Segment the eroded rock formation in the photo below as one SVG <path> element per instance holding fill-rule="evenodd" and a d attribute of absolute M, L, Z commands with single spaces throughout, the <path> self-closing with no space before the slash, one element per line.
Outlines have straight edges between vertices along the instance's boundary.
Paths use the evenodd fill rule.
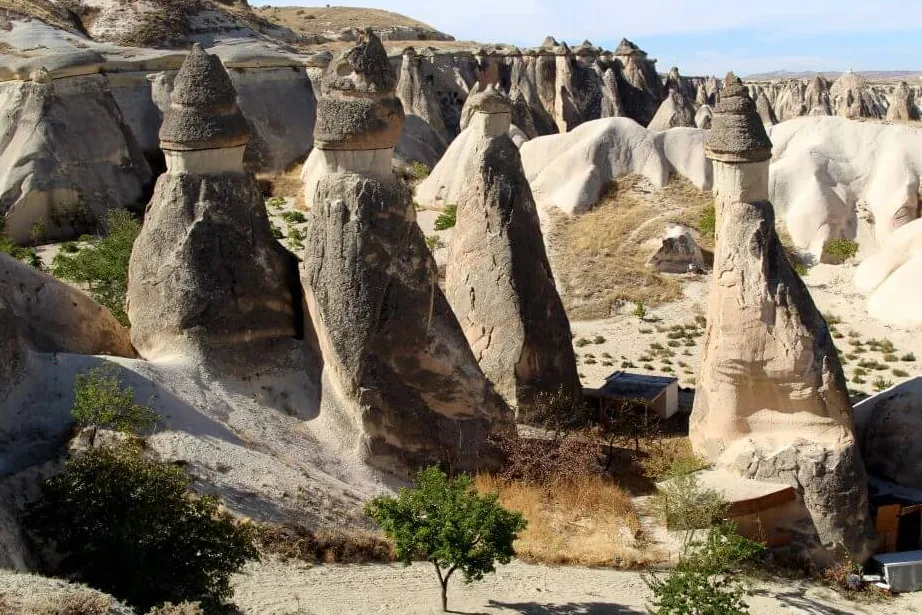
<path fill-rule="evenodd" d="M 404 107 L 406 118 L 401 136 L 395 149 L 396 157 L 405 162 L 419 161 L 430 167 L 434 166 L 444 153 L 448 142 L 448 134 L 439 104 L 431 83 L 422 73 L 420 57 L 411 46 L 404 50 L 397 88 L 397 96 Z"/>
<path fill-rule="evenodd" d="M 655 115 L 660 103 L 663 99 L 662 85 L 656 71 L 655 61 L 650 60 L 645 52 L 632 42 L 624 38 L 614 53 L 615 60 L 619 70 L 619 82 L 620 96 L 626 115 L 634 119 L 644 126 L 648 125 Z"/>
<path fill-rule="evenodd" d="M 0 254 L 0 294 L 10 312 L 14 330 L 37 352 L 135 357 L 135 353 L 130 342 L 129 333 L 108 310 L 74 287 L 4 254 Z"/>
<path fill-rule="evenodd" d="M 676 127 L 696 127 L 696 112 L 694 106 L 676 89 L 670 89 L 666 98 L 660 106 L 648 127 L 651 131 L 661 131 Z"/>
<path fill-rule="evenodd" d="M 895 89 L 891 97 L 890 106 L 887 113 L 887 121 L 914 121 L 920 119 L 918 108 L 916 106 L 914 92 L 911 90 L 906 82 L 900 82 Z"/>
<path fill-rule="evenodd" d="M 196 45 L 180 69 L 160 134 L 161 145 L 166 156 L 167 172 L 159 178 L 140 236 L 135 243 L 129 268 L 128 310 L 134 346 L 145 359 L 192 356 L 223 370 L 245 373 L 271 349 L 297 336 L 302 328 L 295 259 L 273 239 L 264 203 L 253 175 L 243 170 L 243 154 L 249 138 L 248 127 L 236 104 L 236 92 L 219 59 Z"/>
<path fill-rule="evenodd" d="M 508 133 L 512 112 L 511 102 L 492 87 L 467 101 L 474 111 L 464 153 L 454 158 L 454 171 L 461 179 L 462 189 L 454 202 L 458 207 L 446 276 L 445 293 L 484 372 L 507 402 L 521 412 L 531 404 L 536 395 L 561 393 L 571 398 L 578 397 L 580 389 L 569 323 L 556 289 L 545 249 L 537 212 L 518 152 Z"/>
<path fill-rule="evenodd" d="M 322 413 L 355 426 L 362 457 L 375 466 L 399 472 L 439 461 L 461 471 L 491 467 L 498 458 L 488 438 L 511 427 L 511 412 L 480 370 L 454 314 L 437 284 L 437 269 L 418 226 L 409 193 L 391 171 L 390 158 L 403 124 L 404 112 L 395 92 L 397 81 L 379 38 L 367 30 L 356 46 L 335 57 L 324 76 L 311 178 L 307 176 L 304 188 L 313 192 L 302 278 L 307 303 L 323 355 Z"/>
<path fill-rule="evenodd" d="M 868 520 L 867 477 L 855 439 L 847 386 L 830 333 L 807 289 L 790 264 L 778 238 L 767 183 L 771 144 L 746 88 L 731 73 L 726 80 L 705 150 L 714 163 L 718 227 L 705 345 L 689 433 L 695 450 L 720 466 L 746 478 L 790 484 L 796 487 L 807 512 L 804 523 L 789 528 L 796 543 L 818 561 L 828 561 L 831 554 L 847 552 L 860 560 L 869 553 L 871 532 Z"/>

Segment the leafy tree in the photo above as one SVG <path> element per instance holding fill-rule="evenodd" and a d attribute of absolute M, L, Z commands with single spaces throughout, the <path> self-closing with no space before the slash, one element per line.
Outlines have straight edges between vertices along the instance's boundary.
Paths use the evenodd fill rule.
<path fill-rule="evenodd" d="M 711 528 L 705 541 L 692 543 L 679 565 L 665 578 L 652 575 L 643 578 L 654 595 L 651 615 L 745 615 L 749 613 L 745 599 L 746 589 L 735 574 L 742 563 L 753 558 L 764 550 L 763 545 L 751 541 L 739 535 L 733 523 L 722 523 Z"/>
<path fill-rule="evenodd" d="M 63 556 L 59 571 L 126 601 L 142 611 L 164 602 L 200 601 L 207 612 L 216 612 L 222 600 L 232 594 L 228 578 L 247 561 L 259 557 L 254 542 L 254 530 L 248 525 L 238 524 L 228 513 L 220 512 L 216 498 L 196 496 L 190 489 L 191 480 L 179 466 L 147 459 L 139 442 L 129 441 L 114 446 L 90 449 L 67 462 L 64 471 L 43 483 L 40 498 L 26 510 L 25 524 L 37 538 L 54 545 Z"/>
<path fill-rule="evenodd" d="M 75 400 L 72 413 L 78 424 L 85 426 L 91 425 L 130 434 L 137 434 L 152 429 L 158 420 L 158 414 L 149 406 L 134 403 L 134 389 L 123 385 L 115 368 L 111 366 L 95 368 L 78 375 L 75 382 Z"/>
<path fill-rule="evenodd" d="M 472 479 L 465 474 L 449 479 L 438 467 L 430 467 L 418 473 L 413 487 L 401 489 L 398 497 L 381 496 L 367 503 L 365 512 L 377 522 L 394 543 L 397 559 L 407 565 L 416 560 L 430 561 L 435 568 L 441 587 L 442 609 L 447 612 L 447 589 L 450 578 L 458 569 L 462 572 L 466 583 L 481 580 L 485 573 L 495 572 L 495 563 L 507 564 L 515 554 L 513 543 L 527 524 L 521 514 L 506 510 L 497 504 L 497 496 L 493 494 L 480 496 L 472 488 Z"/>
<path fill-rule="evenodd" d="M 53 275 L 58 278 L 71 281 L 85 286 L 96 301 L 109 309 L 121 323 L 127 326 L 129 322 L 124 306 L 127 287 L 129 262 L 135 240 L 140 232 L 141 224 L 132 214 L 124 210 L 112 210 L 108 216 L 106 226 L 108 233 L 106 237 L 91 240 L 90 245 L 76 253 L 60 252 L 55 258 L 52 264 Z"/>

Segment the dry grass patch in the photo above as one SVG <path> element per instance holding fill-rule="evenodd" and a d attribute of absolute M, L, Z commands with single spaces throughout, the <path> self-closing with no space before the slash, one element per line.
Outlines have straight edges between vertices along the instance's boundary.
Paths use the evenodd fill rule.
<path fill-rule="evenodd" d="M 379 533 L 353 528 L 345 528 L 338 531 L 314 531 L 301 525 L 293 524 L 264 524 L 257 527 L 257 541 L 261 552 L 275 555 L 286 560 L 295 559 L 311 563 L 354 563 L 387 562 L 395 561 L 393 547 L 387 539 Z"/>
<path fill-rule="evenodd" d="M 662 554 L 644 551 L 639 517 L 628 494 L 617 485 L 600 477 L 583 477 L 565 482 L 542 485 L 520 481 L 505 480 L 491 475 L 478 475 L 475 480 L 476 489 L 482 493 L 498 493 L 500 505 L 525 515 L 528 525 L 515 545 L 518 558 L 528 562 L 560 565 L 611 566 L 630 568 L 662 560 Z"/>
<path fill-rule="evenodd" d="M 563 300 L 571 319 L 589 319 L 610 317 L 613 306 L 623 302 L 643 303 L 652 306 L 677 300 L 683 295 L 679 278 L 662 275 L 647 266 L 647 262 L 657 248 L 656 240 L 661 237 L 667 223 L 679 223 L 697 229 L 703 211 L 714 202 L 711 193 L 697 189 L 685 179 L 675 176 L 663 190 L 651 191 L 646 180 L 639 175 L 629 175 L 615 181 L 609 191 L 591 212 L 571 217 L 556 213 L 551 234 L 552 257 L 556 275 L 564 292 Z M 705 239 L 702 248 L 712 248 Z"/>

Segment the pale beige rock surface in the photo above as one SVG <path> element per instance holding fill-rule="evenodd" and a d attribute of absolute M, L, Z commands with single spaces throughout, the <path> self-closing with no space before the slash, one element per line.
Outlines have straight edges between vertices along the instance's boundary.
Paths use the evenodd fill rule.
<path fill-rule="evenodd" d="M 568 319 L 557 292 L 545 249 L 537 211 L 515 146 L 508 134 L 511 118 L 511 101 L 491 88 L 469 101 L 474 110 L 465 151 L 454 170 L 464 188 L 455 202 L 458 208 L 446 273 L 445 294 L 483 371 L 509 405 L 521 411 L 530 406 L 537 395 L 561 393 L 578 398 L 580 391 Z"/>

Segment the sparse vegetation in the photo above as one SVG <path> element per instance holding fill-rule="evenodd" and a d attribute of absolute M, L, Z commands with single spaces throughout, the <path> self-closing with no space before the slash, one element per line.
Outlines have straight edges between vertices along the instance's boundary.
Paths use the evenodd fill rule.
<path fill-rule="evenodd" d="M 423 163 L 418 161 L 415 161 L 410 164 L 408 176 L 413 180 L 420 181 L 428 177 L 431 173 L 430 167 Z"/>
<path fill-rule="evenodd" d="M 296 211 L 285 211 L 280 215 L 284 221 L 289 224 L 298 224 L 306 222 L 306 218 L 302 212 Z"/>
<path fill-rule="evenodd" d="M 219 512 L 217 500 L 211 497 L 199 497 L 190 491 L 191 480 L 179 466 L 148 459 L 140 443 L 129 441 L 110 447 L 93 448 L 68 461 L 64 471 L 43 483 L 40 499 L 28 509 L 25 519 L 26 525 L 42 542 L 53 542 L 64 557 L 59 572 L 74 577 L 143 609 L 168 601 L 201 601 L 206 611 L 215 612 L 223 599 L 231 595 L 230 576 L 248 560 L 257 557 L 252 528 L 238 523 L 226 513 Z"/>
<path fill-rule="evenodd" d="M 425 237 L 426 244 L 430 251 L 434 252 L 439 249 L 447 247 L 445 243 L 439 235 L 433 234 Z"/>
<path fill-rule="evenodd" d="M 823 260 L 834 263 L 841 263 L 857 255 L 859 250 L 859 246 L 857 242 L 851 239 L 843 238 L 835 238 L 827 241 L 823 249 Z"/>
<path fill-rule="evenodd" d="M 79 425 L 109 429 L 129 434 L 139 434 L 153 429 L 159 417 L 151 406 L 134 403 L 135 392 L 133 388 L 123 384 L 116 369 L 112 366 L 91 369 L 77 376 L 74 384 L 75 398 L 72 414 Z"/>
<path fill-rule="evenodd" d="M 366 513 L 377 522 L 394 543 L 397 559 L 407 565 L 418 559 L 426 560 L 433 564 L 440 583 L 443 612 L 448 610 L 447 593 L 448 583 L 455 572 L 460 570 L 466 583 L 481 580 L 485 574 L 494 572 L 496 563 L 507 564 L 515 554 L 513 543 L 527 524 L 520 513 L 508 511 L 498 504 L 496 494 L 480 495 L 474 490 L 472 479 L 464 474 L 450 479 L 439 468 L 432 467 L 422 471 L 417 475 L 412 488 L 402 488 L 398 497 L 382 496 L 371 500 L 366 506 Z"/>
<path fill-rule="evenodd" d="M 285 206 L 286 202 L 284 198 L 280 197 L 274 197 L 268 200 L 267 205 L 275 209 L 281 209 Z"/>
<path fill-rule="evenodd" d="M 707 237 L 713 240 L 715 238 L 716 228 L 716 211 L 715 206 L 712 204 L 705 207 L 700 216 L 699 221 L 699 231 L 703 237 Z"/>
<path fill-rule="evenodd" d="M 434 225 L 435 230 L 440 231 L 446 230 L 454 227 L 457 220 L 457 205 L 450 204 L 445 207 L 445 211 L 436 218 Z"/>
<path fill-rule="evenodd" d="M 338 531 L 314 531 L 302 525 L 288 523 L 284 524 L 266 524 L 257 526 L 256 533 L 258 546 L 262 552 L 275 555 L 285 560 L 296 560 L 312 563 L 338 563 L 361 564 L 376 562 L 392 562 L 396 560 L 392 545 L 379 533 L 345 527 Z"/>
<path fill-rule="evenodd" d="M 0 218 L 0 253 L 6 254 L 20 261 L 42 270 L 42 263 L 35 250 L 31 248 L 22 247 L 18 245 L 8 236 L 4 233 L 4 221 Z"/>
<path fill-rule="evenodd" d="M 911 352 L 902 356 L 901 359 L 902 362 L 914 362 L 916 361 L 916 357 L 913 352 L 912 354 Z"/>
<path fill-rule="evenodd" d="M 885 379 L 882 377 L 878 377 L 872 384 L 875 390 L 879 392 L 887 389 L 893 386 L 893 382 L 891 380 Z"/>
<path fill-rule="evenodd" d="M 88 245 L 76 253 L 60 252 L 53 261 L 52 270 L 55 277 L 73 282 L 85 287 L 96 301 L 109 309 L 122 325 L 129 325 L 128 317 L 124 306 L 127 289 L 128 267 L 133 246 L 141 228 L 140 222 L 130 213 L 124 210 L 112 210 L 107 217 L 106 227 L 107 235 L 101 238 L 91 240 Z"/>

